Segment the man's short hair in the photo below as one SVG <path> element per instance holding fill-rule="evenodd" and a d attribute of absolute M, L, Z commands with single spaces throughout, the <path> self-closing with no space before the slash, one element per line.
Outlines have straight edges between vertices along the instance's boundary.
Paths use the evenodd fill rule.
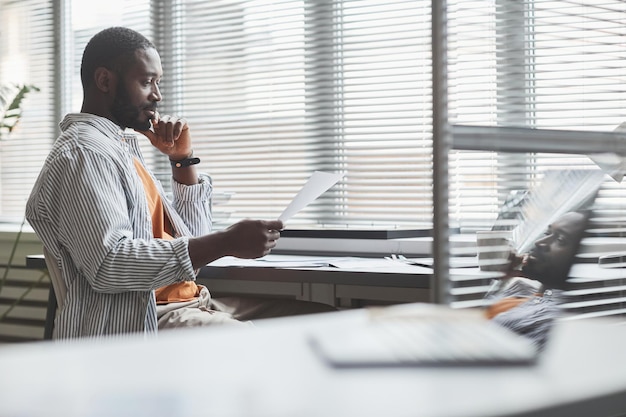
<path fill-rule="evenodd" d="M 113 27 L 103 30 L 92 37 L 85 48 L 82 59 L 81 68 L 81 80 L 84 90 L 93 83 L 93 76 L 97 67 L 104 67 L 122 73 L 134 62 L 136 50 L 143 49 L 155 48 L 154 44 L 143 35 L 131 29 L 123 27 Z"/>

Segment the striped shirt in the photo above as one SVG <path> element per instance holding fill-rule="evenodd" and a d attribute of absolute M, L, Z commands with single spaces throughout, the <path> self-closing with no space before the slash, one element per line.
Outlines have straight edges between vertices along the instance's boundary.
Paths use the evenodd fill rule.
<path fill-rule="evenodd" d="M 188 237 L 209 233 L 211 229 L 211 183 L 208 177 L 201 175 L 199 184 L 187 186 L 173 182 L 173 199 L 168 200 L 159 182 L 155 178 L 165 209 L 175 231 L 173 240 L 153 239 L 151 216 L 142 182 L 134 166 L 133 157 L 145 164 L 139 148 L 136 135 L 125 132 L 108 119 L 88 114 L 68 114 L 60 125 L 62 131 L 46 160 L 26 205 L 26 218 L 45 246 L 58 261 L 68 290 L 65 303 L 55 322 L 55 338 L 93 337 L 134 332 L 157 333 L 157 322 L 154 290 L 172 283 L 195 280 L 195 274 L 188 252 Z"/>
<path fill-rule="evenodd" d="M 506 311 L 497 314 L 492 320 L 500 325 L 528 338 L 541 350 L 545 347 L 554 321 L 562 315 L 561 305 L 565 298 L 564 291 L 556 289 L 549 289 L 541 290 L 542 286 L 540 282 L 520 277 L 512 279 L 512 285 L 488 298 L 492 302 L 512 297 L 524 298 L 524 302 Z"/>

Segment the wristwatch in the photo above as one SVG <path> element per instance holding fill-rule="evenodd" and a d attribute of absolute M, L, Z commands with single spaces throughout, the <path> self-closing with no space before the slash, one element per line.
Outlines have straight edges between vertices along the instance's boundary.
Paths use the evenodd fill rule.
<path fill-rule="evenodd" d="M 200 158 L 192 156 L 181 160 L 170 160 L 170 163 L 172 167 L 179 168 L 186 167 L 197 164 L 200 162 Z"/>

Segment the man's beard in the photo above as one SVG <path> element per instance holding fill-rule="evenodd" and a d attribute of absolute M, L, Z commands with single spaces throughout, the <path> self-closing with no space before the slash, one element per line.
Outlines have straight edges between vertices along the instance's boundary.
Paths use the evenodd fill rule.
<path fill-rule="evenodd" d="M 150 129 L 151 125 L 150 120 L 140 121 L 139 118 L 141 112 L 139 108 L 130 104 L 129 95 L 121 82 L 117 87 L 116 97 L 111 108 L 111 114 L 119 125 L 123 128 L 129 127 L 138 131 L 144 131 Z M 152 103 L 144 108 L 156 111 L 156 103 Z"/>
<path fill-rule="evenodd" d="M 525 277 L 540 281 L 545 285 L 551 288 L 560 288 L 568 277 L 569 270 L 574 259 L 547 259 L 540 253 L 535 253 L 536 259 L 527 263 L 522 269 L 522 271 Z"/>

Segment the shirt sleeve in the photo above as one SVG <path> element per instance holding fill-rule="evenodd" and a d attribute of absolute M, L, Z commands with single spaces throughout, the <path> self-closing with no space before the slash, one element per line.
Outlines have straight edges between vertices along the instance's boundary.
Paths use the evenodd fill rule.
<path fill-rule="evenodd" d="M 199 179 L 199 183 L 194 185 L 186 185 L 178 183 L 172 177 L 173 201 L 174 211 L 179 215 L 189 230 L 191 236 L 198 236 L 210 233 L 212 229 L 212 208 L 211 204 L 212 192 L 212 182 L 210 177 L 206 174 L 200 174 Z"/>
<path fill-rule="evenodd" d="M 143 188 L 131 171 L 132 165 L 123 159 L 117 160 L 90 150 L 81 149 L 75 152 L 62 154 L 51 163 L 47 180 L 49 187 L 58 191 L 47 206 L 55 208 L 49 218 L 57 223 L 59 243 L 69 252 L 75 267 L 89 282 L 95 291 L 115 293 L 129 291 L 147 291 L 177 282 L 196 279 L 188 254 L 188 239 L 184 237 L 169 241 L 152 238 L 151 222 Z"/>

